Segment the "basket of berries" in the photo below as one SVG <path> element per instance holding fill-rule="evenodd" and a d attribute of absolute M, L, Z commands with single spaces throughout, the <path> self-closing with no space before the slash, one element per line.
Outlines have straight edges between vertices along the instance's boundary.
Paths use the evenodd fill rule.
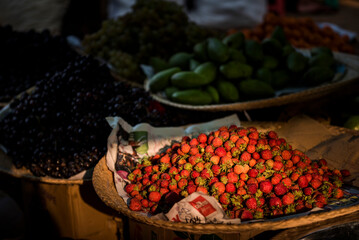
<path fill-rule="evenodd" d="M 325 158 L 312 159 L 303 151 L 296 148 L 279 133 L 283 123 L 246 123 L 241 121 L 240 126 L 232 124 L 219 127 L 214 130 L 179 137 L 179 141 L 171 140 L 167 148 L 155 143 L 162 150 L 153 155 L 144 157 L 140 154 L 133 152 L 127 155 L 117 153 L 115 165 L 113 167 L 110 159 L 114 156 L 110 149 L 107 154 L 96 166 L 92 178 L 95 190 L 99 196 L 107 205 L 137 221 L 154 226 L 172 230 L 179 230 L 192 233 L 219 233 L 230 234 L 237 233 L 252 236 L 268 230 L 276 230 L 308 225 L 315 222 L 334 220 L 359 211 L 359 192 L 354 186 L 345 184 L 351 173 L 347 170 L 331 166 Z M 116 148 L 120 151 L 127 148 L 120 145 L 126 142 L 122 137 Z M 134 149 L 140 147 L 129 140 L 128 144 Z M 149 139 L 147 145 L 149 154 L 153 145 Z M 337 134 L 343 134 L 342 129 L 336 129 Z M 195 129 L 200 132 L 201 126 L 196 125 Z M 131 166 L 132 161 L 139 161 Z M 124 169 L 131 169 L 127 173 Z"/>

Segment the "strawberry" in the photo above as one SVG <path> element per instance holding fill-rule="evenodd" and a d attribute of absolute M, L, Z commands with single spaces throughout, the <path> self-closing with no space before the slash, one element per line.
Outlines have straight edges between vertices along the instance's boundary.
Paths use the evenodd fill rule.
<path fill-rule="evenodd" d="M 191 147 L 189 151 L 189 153 L 192 157 L 193 156 L 199 153 L 199 151 L 197 147 Z"/>
<path fill-rule="evenodd" d="M 257 208 L 257 202 L 255 198 L 250 198 L 246 200 L 246 203 L 245 203 L 248 209 L 253 209 L 253 210 Z"/>
<path fill-rule="evenodd" d="M 220 157 L 222 157 L 226 155 L 227 154 L 226 150 L 222 147 L 217 147 L 215 151 L 215 154 Z"/>
<path fill-rule="evenodd" d="M 308 178 L 307 180 L 306 176 L 303 176 L 303 175 L 299 177 L 297 181 L 298 184 L 300 188 L 305 188 L 307 187 L 309 183 L 308 182 Z"/>
<path fill-rule="evenodd" d="M 211 188 L 211 192 L 214 194 L 216 194 L 220 195 L 226 191 L 226 187 L 224 183 L 220 182 L 217 182 L 213 184 Z"/>
<path fill-rule="evenodd" d="M 291 173 L 290 177 L 293 182 L 296 182 L 299 178 L 301 176 L 299 172 L 292 172 L 292 175 Z"/>
<path fill-rule="evenodd" d="M 248 171 L 248 176 L 253 178 L 258 177 L 256 176 L 260 173 L 259 172 L 257 169 L 253 169 L 253 168 Z"/>
<path fill-rule="evenodd" d="M 223 194 L 219 195 L 219 199 L 220 203 L 224 205 L 228 205 L 230 202 L 230 194 L 228 193 L 221 193 Z"/>
<path fill-rule="evenodd" d="M 228 131 L 229 130 L 222 130 L 221 132 L 220 130 L 219 137 L 222 138 L 225 142 L 228 138 L 229 140 L 230 134 Z"/>
<path fill-rule="evenodd" d="M 204 163 L 203 162 L 200 162 L 196 163 L 196 165 L 194 167 L 195 170 L 199 172 L 201 172 L 204 168 Z"/>
<path fill-rule="evenodd" d="M 264 181 L 260 182 L 260 189 L 263 193 L 268 194 L 272 191 L 273 187 L 272 183 L 271 182 L 267 180 L 268 181 Z"/>
<path fill-rule="evenodd" d="M 213 177 L 213 175 L 212 171 L 206 168 L 204 169 L 200 172 L 200 176 L 205 179 L 209 179 Z"/>
<path fill-rule="evenodd" d="M 231 141 L 229 140 L 224 143 L 224 148 L 228 151 L 229 151 L 236 145 Z"/>
<path fill-rule="evenodd" d="M 199 143 L 198 139 L 196 138 L 192 138 L 189 143 L 190 146 L 192 147 L 196 147 Z"/>
<path fill-rule="evenodd" d="M 149 178 L 143 178 L 142 180 L 142 184 L 143 186 L 147 186 L 151 184 L 151 182 Z"/>
<path fill-rule="evenodd" d="M 207 141 L 207 135 L 203 133 L 199 134 L 199 136 L 197 138 L 198 142 L 201 143 L 206 143 Z"/>
<path fill-rule="evenodd" d="M 234 172 L 231 172 L 227 174 L 229 184 L 230 183 L 235 183 L 239 180 L 239 176 Z"/>
<path fill-rule="evenodd" d="M 180 176 L 183 178 L 189 178 L 190 176 L 190 171 L 189 171 L 185 169 L 184 169 L 180 172 Z"/>
<path fill-rule="evenodd" d="M 200 173 L 196 171 L 192 171 L 191 174 L 191 178 L 194 179 L 195 179 L 200 176 Z"/>
<path fill-rule="evenodd" d="M 255 139 L 256 141 L 259 137 L 259 133 L 256 131 L 252 131 L 254 132 L 250 132 L 248 135 L 248 137 L 251 139 Z"/>
<path fill-rule="evenodd" d="M 149 201 L 155 202 L 159 202 L 161 198 L 161 196 L 160 192 L 155 191 L 151 191 L 153 192 L 150 192 L 148 197 Z"/>
<path fill-rule="evenodd" d="M 136 184 L 127 184 L 125 187 L 125 189 L 126 193 L 130 194 L 133 190 L 137 190 L 138 191 L 139 190 L 137 186 L 136 188 Z"/>
<path fill-rule="evenodd" d="M 140 211 L 142 210 L 142 206 L 141 201 L 136 198 L 132 198 L 130 201 L 129 208 L 133 211 Z"/>
<path fill-rule="evenodd" d="M 160 158 L 160 163 L 170 163 L 171 159 L 168 154 L 166 154 Z"/>
<path fill-rule="evenodd" d="M 219 165 L 220 157 L 216 155 L 214 155 L 210 158 L 210 162 L 212 162 L 212 163 L 217 165 L 218 163 Z"/>
<path fill-rule="evenodd" d="M 219 180 L 217 177 L 213 177 L 209 180 L 208 185 L 210 186 L 215 183 L 220 181 Z"/>
<path fill-rule="evenodd" d="M 168 188 L 160 188 L 160 191 L 159 191 L 161 195 L 161 196 L 166 194 L 170 191 L 169 190 Z"/>
<path fill-rule="evenodd" d="M 174 179 L 173 178 L 171 182 L 170 182 L 168 187 L 170 191 L 175 191 L 177 188 L 177 181 Z"/>
<path fill-rule="evenodd" d="M 315 179 L 312 179 L 310 183 L 313 188 L 315 189 L 319 188 L 322 184 L 322 183 L 319 179 L 313 178 Z"/>
<path fill-rule="evenodd" d="M 244 181 L 247 181 L 248 179 L 248 174 L 244 173 L 241 173 L 240 175 L 240 179 Z"/>
<path fill-rule="evenodd" d="M 196 191 L 197 187 L 196 185 L 192 184 L 187 186 L 187 190 L 188 194 L 191 194 Z"/>
<path fill-rule="evenodd" d="M 285 194 L 288 190 L 286 186 L 282 183 L 278 183 L 278 184 L 274 186 L 274 191 L 277 196 L 280 196 Z"/>
<path fill-rule="evenodd" d="M 293 193 L 289 192 L 283 196 L 282 199 L 282 204 L 285 205 L 289 205 L 294 203 L 295 198 Z"/>
<path fill-rule="evenodd" d="M 269 138 L 274 139 L 278 139 L 278 136 L 276 132 L 274 131 L 269 131 L 267 135 Z"/>
<path fill-rule="evenodd" d="M 230 150 L 232 157 L 236 157 L 237 158 L 241 152 L 238 147 L 234 146 L 236 147 L 234 147 L 231 149 Z"/>
<path fill-rule="evenodd" d="M 161 180 L 160 186 L 163 188 L 168 188 L 170 182 L 168 180 L 162 179 L 164 180 Z"/>
<path fill-rule="evenodd" d="M 217 137 L 215 137 L 212 141 L 212 146 L 216 148 L 222 146 L 223 142 L 221 138 Z"/>
<path fill-rule="evenodd" d="M 245 208 L 242 212 L 241 217 L 240 216 L 241 220 L 249 220 L 253 219 L 253 215 L 252 212 L 248 211 L 250 210 L 245 210 Z"/>
<path fill-rule="evenodd" d="M 195 184 L 198 186 L 202 186 L 206 184 L 206 179 L 205 179 L 201 177 L 197 177 L 195 180 Z"/>
<path fill-rule="evenodd" d="M 284 167 L 282 162 L 280 161 L 274 161 L 273 166 L 273 170 L 278 171 L 279 171 Z"/>
<path fill-rule="evenodd" d="M 293 163 L 293 164 L 297 164 L 301 159 L 299 155 L 292 155 L 291 159 Z"/>
<path fill-rule="evenodd" d="M 290 188 L 292 186 L 292 182 L 290 178 L 288 177 L 284 178 L 283 178 L 281 182 L 288 188 Z"/>
<path fill-rule="evenodd" d="M 343 197 L 344 195 L 344 193 L 342 189 L 338 188 L 337 188 L 333 190 L 333 197 L 337 199 L 339 199 Z"/>
<path fill-rule="evenodd" d="M 239 138 L 239 136 L 237 134 L 233 133 L 230 135 L 230 139 L 229 139 L 232 143 L 236 143 L 236 142 Z"/>
<path fill-rule="evenodd" d="M 226 175 L 222 175 L 220 178 L 220 181 L 224 183 L 225 184 L 229 183 L 228 182 L 228 177 Z"/>
<path fill-rule="evenodd" d="M 205 194 L 208 194 L 208 191 L 206 187 L 202 186 L 198 186 L 196 190 L 197 192 L 201 192 Z"/>
<path fill-rule="evenodd" d="M 253 138 L 249 139 L 248 144 L 251 145 L 257 145 L 258 143 L 259 142 L 255 139 L 251 139 Z M 257 149 L 256 148 L 256 150 L 257 150 Z"/>
<path fill-rule="evenodd" d="M 159 174 L 156 173 L 151 175 L 151 180 L 152 182 L 156 182 L 160 177 L 159 178 Z"/>
<path fill-rule="evenodd" d="M 220 174 L 221 170 L 220 166 L 216 164 L 213 164 L 211 168 L 212 172 L 214 176 L 218 176 Z"/>
<path fill-rule="evenodd" d="M 233 169 L 234 173 L 238 174 L 238 175 L 242 173 L 244 170 L 244 169 L 243 165 L 237 164 L 236 164 Z"/>
<path fill-rule="evenodd" d="M 149 201 L 147 199 L 144 199 L 140 200 L 142 207 L 143 208 L 148 208 L 149 206 Z"/>
<path fill-rule="evenodd" d="M 182 190 L 186 187 L 188 183 L 187 179 L 183 178 L 181 179 L 177 182 L 178 188 L 182 189 Z"/>
<path fill-rule="evenodd" d="M 303 193 L 307 196 L 309 196 L 313 194 L 313 188 L 309 187 L 307 187 L 303 189 Z"/>
<path fill-rule="evenodd" d="M 235 193 L 236 192 L 236 188 L 234 184 L 235 183 L 228 182 L 230 183 L 227 183 L 225 187 L 225 191 L 229 193 Z"/>
<path fill-rule="evenodd" d="M 258 189 L 256 184 L 247 184 L 247 192 L 250 194 L 254 195 L 257 191 L 257 189 Z"/>
<path fill-rule="evenodd" d="M 283 150 L 281 154 L 282 158 L 285 160 L 290 160 L 292 156 L 290 151 L 288 150 Z"/>
<path fill-rule="evenodd" d="M 251 153 L 251 154 L 255 152 L 256 151 L 256 147 L 253 145 L 247 145 L 246 151 L 249 153 Z"/>
<path fill-rule="evenodd" d="M 259 160 L 261 157 L 259 153 L 258 152 L 254 152 L 253 154 L 252 152 L 252 158 L 256 160 Z"/>
<path fill-rule="evenodd" d="M 241 161 L 248 162 L 251 158 L 252 157 L 251 154 L 246 151 L 245 151 L 241 154 L 240 159 Z"/>
<path fill-rule="evenodd" d="M 261 158 L 265 159 L 263 160 L 268 160 L 273 158 L 272 151 L 270 150 L 264 150 L 260 152 L 261 156 Z"/>
<path fill-rule="evenodd" d="M 281 208 L 282 206 L 282 202 L 280 198 L 278 197 L 271 197 L 269 200 L 269 207 L 272 209 L 277 208 Z"/>
<path fill-rule="evenodd" d="M 308 173 L 308 174 L 303 175 L 307 178 L 308 184 L 312 179 L 312 175 Z"/>
<path fill-rule="evenodd" d="M 237 189 L 237 193 L 238 195 L 242 195 L 242 196 L 247 194 L 247 192 L 245 188 L 241 187 Z"/>

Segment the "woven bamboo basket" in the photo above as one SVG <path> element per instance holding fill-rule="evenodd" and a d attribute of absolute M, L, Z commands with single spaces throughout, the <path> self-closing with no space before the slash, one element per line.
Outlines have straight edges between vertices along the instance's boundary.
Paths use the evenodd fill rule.
<path fill-rule="evenodd" d="M 213 234 L 217 233 L 230 234 L 239 234 L 242 239 L 248 239 L 262 232 L 270 230 L 277 230 L 305 226 L 315 223 L 319 223 L 323 221 L 337 222 L 339 217 L 340 219 L 350 214 L 359 214 L 359 205 L 328 211 L 320 212 L 316 212 L 309 215 L 301 216 L 284 220 L 277 220 L 243 223 L 238 225 L 214 224 L 199 224 L 176 222 L 154 219 L 137 212 L 131 211 L 117 191 L 114 184 L 113 173 L 108 169 L 105 157 L 99 161 L 94 170 L 92 179 L 95 190 L 104 203 L 119 212 L 135 220 L 149 225 L 166 229 L 187 232 L 197 234 Z M 282 123 L 258 122 L 241 122 L 242 126 L 246 127 L 251 126 L 255 126 L 261 130 L 267 129 L 275 123 L 276 128 L 271 127 L 272 131 L 282 127 Z M 334 126 L 327 126 L 338 133 L 348 133 L 358 136 L 359 132 Z"/>
<path fill-rule="evenodd" d="M 347 72 L 343 78 L 338 81 L 324 84 L 311 88 L 305 90 L 276 97 L 264 99 L 250 101 L 231 103 L 224 104 L 202 105 L 196 106 L 177 103 L 171 101 L 158 94 L 150 94 L 154 99 L 164 104 L 179 108 L 202 111 L 231 111 L 246 110 L 257 109 L 278 106 L 311 100 L 319 98 L 340 90 L 342 88 L 359 80 L 359 56 L 336 52 L 333 54 L 338 61 L 346 65 L 347 69 Z M 145 89 L 149 90 L 148 81 L 145 84 Z M 308 50 L 300 50 L 300 51 L 308 54 Z"/>

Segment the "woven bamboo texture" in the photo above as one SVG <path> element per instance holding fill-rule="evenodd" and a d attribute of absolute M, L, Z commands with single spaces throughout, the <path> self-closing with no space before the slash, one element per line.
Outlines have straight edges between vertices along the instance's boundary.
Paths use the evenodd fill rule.
<path fill-rule="evenodd" d="M 137 212 L 131 211 L 120 195 L 118 194 L 114 184 L 113 173 L 108 169 L 105 157 L 99 161 L 94 170 L 92 180 L 96 192 L 105 204 L 119 212 L 133 219 L 146 224 L 171 230 L 179 230 L 192 233 L 203 234 L 221 233 L 228 234 L 232 234 L 237 233 L 248 236 L 249 232 L 254 233 L 249 236 L 253 236 L 263 231 L 284 229 L 304 226 L 315 223 L 319 223 L 323 221 L 331 221 L 335 222 L 338 218 L 343 217 L 355 212 L 359 211 L 359 205 L 330 211 L 313 213 L 309 215 L 283 220 L 265 221 L 239 224 L 240 225 L 213 224 L 199 224 L 174 222 L 154 219 Z M 267 129 L 270 125 L 272 130 L 281 129 L 282 123 L 264 122 L 242 122 L 242 127 L 255 126 L 259 129 Z M 343 133 L 348 133 L 358 135 L 359 132 L 338 127 L 328 125 L 328 128 L 337 131 L 338 134 Z M 273 129 L 273 123 L 276 128 Z"/>
<path fill-rule="evenodd" d="M 348 85 L 353 83 L 359 79 L 359 57 L 353 55 L 335 52 L 334 55 L 337 60 L 347 66 L 347 72 L 345 76 L 339 81 L 325 84 L 311 88 L 302 91 L 281 96 L 272 98 L 249 101 L 233 103 L 224 104 L 204 105 L 196 106 L 176 103 L 169 100 L 157 94 L 150 94 L 154 99 L 164 104 L 179 108 L 187 109 L 191 110 L 208 111 L 235 111 L 242 110 L 259 109 L 269 107 L 279 106 L 294 103 L 306 101 L 322 97 L 339 90 L 344 87 Z M 146 85 L 144 89 L 148 89 L 148 80 Z"/>

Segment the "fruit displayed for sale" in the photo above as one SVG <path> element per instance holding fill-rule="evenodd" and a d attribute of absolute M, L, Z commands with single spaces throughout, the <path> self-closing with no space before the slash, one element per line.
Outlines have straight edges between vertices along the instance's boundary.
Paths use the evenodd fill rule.
<path fill-rule="evenodd" d="M 154 93 L 164 92 L 168 99 L 174 102 L 192 105 L 203 105 L 223 103 L 230 103 L 274 97 L 277 90 L 289 87 L 310 87 L 320 85 L 333 79 L 337 64 L 330 49 L 325 47 L 318 47 L 311 50 L 311 56 L 307 56 L 293 48 L 288 42 L 282 28 L 277 27 L 271 36 L 260 43 L 253 40 L 245 39 L 243 33 L 239 32 L 221 39 L 211 37 L 202 42 L 196 44 L 191 52 L 178 52 L 171 56 L 162 66 L 169 66 L 158 71 L 148 79 L 149 90 Z M 154 70 L 159 68 L 152 66 Z"/>
<path fill-rule="evenodd" d="M 350 42 L 350 38 L 346 35 L 341 36 L 337 33 L 329 26 L 321 28 L 310 18 L 304 17 L 300 18 L 285 16 L 279 16 L 269 12 L 265 17 L 263 22 L 254 28 L 252 29 L 240 29 L 245 35 L 245 39 L 251 39 L 260 42 L 269 37 L 277 26 L 279 26 L 283 28 L 286 37 L 290 43 L 292 45 L 297 48 L 310 48 L 322 46 L 328 47 L 333 51 L 337 51 L 349 53 L 354 53 L 354 47 Z M 237 29 L 230 29 L 227 34 L 232 34 L 238 31 Z"/>
<path fill-rule="evenodd" d="M 180 6 L 173 2 L 158 0 L 137 0 L 132 7 L 132 11 L 116 19 L 111 19 L 104 21 L 100 30 L 93 34 L 85 36 L 82 42 L 85 52 L 103 59 L 108 62 L 115 68 L 119 75 L 131 81 L 143 83 L 145 76 L 140 68 L 140 64 L 160 63 L 162 59 L 166 59 L 176 52 L 185 51 L 189 51 L 195 43 L 202 41 L 210 36 L 218 36 L 219 33 L 200 27 L 194 23 L 189 21 L 187 15 Z M 182 55 L 172 59 L 169 64 L 181 62 L 189 56 Z"/>
<path fill-rule="evenodd" d="M 72 60 L 79 54 L 73 51 L 67 43 L 65 38 L 61 36 L 52 36 L 47 29 L 41 32 L 29 31 L 25 32 L 15 31 L 9 26 L 0 26 L 0 102 L 9 102 L 15 96 L 25 90 L 35 85 L 36 82 L 42 79 L 47 75 L 51 75 L 57 70 L 61 70 Z"/>
<path fill-rule="evenodd" d="M 141 211 L 153 214 L 168 211 L 174 203 L 197 191 L 215 197 L 230 218 L 240 218 L 244 220 L 269 218 L 306 211 L 316 207 L 324 207 L 332 199 L 339 199 L 343 197 L 343 191 L 341 187 L 343 183 L 343 177 L 350 175 L 348 170 L 331 169 L 325 159 L 312 160 L 301 151 L 293 148 L 284 138 L 279 137 L 275 131 L 260 132 L 254 127 L 243 128 L 232 125 L 228 127 L 224 126 L 207 134 L 202 133 L 195 137 L 183 136 L 181 142 L 176 142 L 163 151 L 153 156 L 143 158 L 127 177 L 130 182 L 125 186 L 125 190 L 130 198 L 129 208 L 134 211 Z"/>
<path fill-rule="evenodd" d="M 130 124 L 134 125 L 142 122 L 146 122 L 154 126 L 178 126 L 210 118 L 208 114 L 199 114 L 180 111 L 165 107 L 154 101 L 144 89 L 132 87 L 128 84 L 121 82 L 115 82 L 106 66 L 101 66 L 94 58 L 78 56 L 75 60 L 68 63 L 67 67 L 51 76 L 45 77 L 38 81 L 33 92 L 25 93 L 11 104 L 11 112 L 0 121 L 0 142 L 6 149 L 8 154 L 13 160 L 15 166 L 19 168 L 23 166 L 30 170 L 36 176 L 49 176 L 57 178 L 67 178 L 94 166 L 97 162 L 106 152 L 106 145 L 111 129 L 105 118 L 109 116 L 120 116 Z"/>

